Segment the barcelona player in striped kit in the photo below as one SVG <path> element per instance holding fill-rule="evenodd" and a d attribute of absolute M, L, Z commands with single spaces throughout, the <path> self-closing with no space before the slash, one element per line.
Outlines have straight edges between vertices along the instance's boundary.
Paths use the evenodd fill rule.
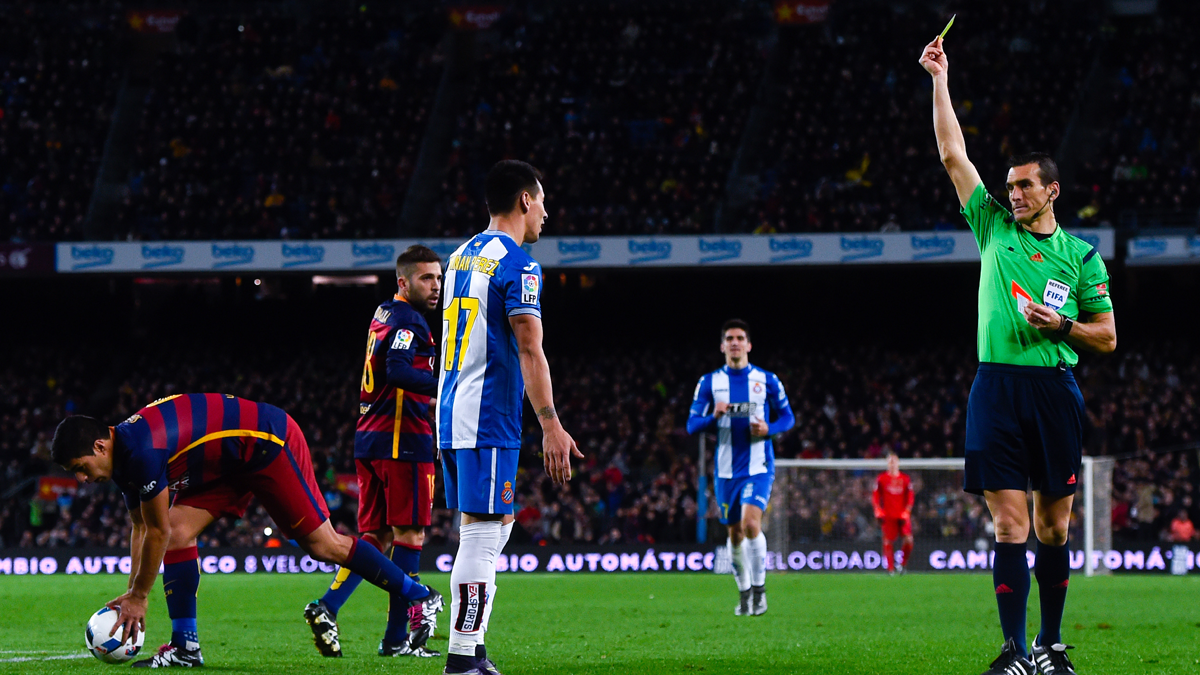
<path fill-rule="evenodd" d="M 348 567 L 384 590 L 409 602 L 412 627 L 428 634 L 442 602 L 439 593 L 412 580 L 368 542 L 338 534 L 328 521 L 328 510 L 316 482 L 307 443 L 296 422 L 278 407 L 222 394 L 178 394 L 154 402 L 113 428 L 86 416 L 70 416 L 59 424 L 52 442 L 52 459 L 85 483 L 113 482 L 122 490 L 133 525 L 130 544 L 132 565 L 127 592 L 107 604 L 119 610 L 119 624 L 129 636 L 143 630 L 149 595 L 162 565 L 164 570 L 164 590 L 172 625 L 172 639 L 151 658 L 135 663 L 134 667 L 191 667 L 203 665 L 196 621 L 196 593 L 199 583 L 197 536 L 219 516 L 242 517 L 252 498 L 256 496 L 283 533 L 315 559 Z"/>
<path fill-rule="evenodd" d="M 448 508 L 462 511 L 459 548 L 451 571 L 451 629 L 445 674 L 499 675 L 483 643 L 495 597 L 496 559 L 511 534 L 517 458 L 521 445 L 523 396 L 526 392 L 542 427 L 542 447 L 546 472 L 554 482 L 563 486 L 571 478 L 570 456 L 582 457 L 570 435 L 563 428 L 554 409 L 550 371 L 542 346 L 541 299 L 541 267 L 520 245 L 538 240 L 546 216 L 545 195 L 536 169 L 524 162 L 509 159 L 495 164 L 486 178 L 486 199 L 491 218 L 489 228 L 460 246 L 448 260 L 443 304 L 443 342 L 437 418 Z"/>
<path fill-rule="evenodd" d="M 739 599 L 734 615 L 761 615 L 766 612 L 765 573 L 766 538 L 762 531 L 762 516 L 769 503 L 775 470 L 772 437 L 793 427 L 796 422 L 785 391 L 777 375 L 749 364 L 748 357 L 752 347 L 748 323 L 732 318 L 722 326 L 720 348 L 726 359 L 725 366 L 702 377 L 697 385 L 687 424 L 687 432 L 716 431 L 718 438 L 714 466 L 714 491 L 720 507 L 720 523 L 728 525 L 730 550 Z"/>
<path fill-rule="evenodd" d="M 354 452 L 359 491 L 358 529 L 362 538 L 385 552 L 391 546 L 391 559 L 413 579 L 419 581 L 419 562 L 424 540 L 424 528 L 431 524 L 435 465 L 430 409 L 431 397 L 437 394 L 437 377 L 433 371 L 438 349 L 423 314 L 438 306 L 442 277 L 441 258 L 426 246 L 414 245 L 402 253 L 395 262 L 398 288 L 394 298 L 377 307 L 370 323 L 360 389 L 360 400 Z M 336 618 L 340 609 L 360 583 L 362 578 L 343 567 L 324 596 L 305 607 L 305 617 L 314 634 L 315 645 L 324 656 L 335 657 L 342 655 Z M 439 653 L 409 642 L 420 633 L 407 634 L 407 606 L 394 601 L 389 609 L 387 626 L 378 650 L 380 656 L 440 657 Z"/>

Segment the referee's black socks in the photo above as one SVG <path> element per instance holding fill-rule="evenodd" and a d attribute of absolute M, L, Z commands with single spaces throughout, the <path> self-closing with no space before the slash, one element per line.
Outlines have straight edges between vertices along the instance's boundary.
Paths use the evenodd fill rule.
<path fill-rule="evenodd" d="M 1061 546 L 1053 546 L 1038 541 L 1036 552 L 1035 573 L 1039 586 L 1041 622 L 1038 644 L 1045 647 L 1062 642 L 1061 633 L 1061 624 L 1070 576 L 1069 549 L 1066 543 Z"/>
<path fill-rule="evenodd" d="M 1026 638 L 1026 607 L 1031 584 L 1026 555 L 1026 542 L 1020 543 L 996 543 L 993 567 L 993 579 L 1002 631 L 1005 639 L 1013 639 L 1022 657 L 1028 657 Z"/>

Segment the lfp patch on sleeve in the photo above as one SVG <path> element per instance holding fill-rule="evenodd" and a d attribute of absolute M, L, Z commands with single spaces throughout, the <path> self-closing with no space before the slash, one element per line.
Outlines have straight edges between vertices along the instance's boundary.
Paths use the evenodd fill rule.
<path fill-rule="evenodd" d="M 522 304 L 537 304 L 540 284 L 539 276 L 535 274 L 521 274 L 522 284 Z"/>
<path fill-rule="evenodd" d="M 409 349 L 415 334 L 411 331 L 406 329 L 401 329 L 396 332 L 391 348 L 394 349 Z"/>
<path fill-rule="evenodd" d="M 1052 309 L 1059 310 L 1064 306 L 1071 290 L 1070 286 L 1050 278 L 1047 282 L 1043 295 L 1043 304 Z"/>

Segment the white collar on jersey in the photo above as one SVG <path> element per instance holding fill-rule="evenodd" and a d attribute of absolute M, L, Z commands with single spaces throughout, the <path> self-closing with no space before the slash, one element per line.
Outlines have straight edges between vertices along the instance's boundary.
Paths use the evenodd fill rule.
<path fill-rule="evenodd" d="M 514 237 L 500 229 L 487 228 L 482 233 L 498 234 L 503 235 L 511 239 L 515 244 L 516 242 Z"/>

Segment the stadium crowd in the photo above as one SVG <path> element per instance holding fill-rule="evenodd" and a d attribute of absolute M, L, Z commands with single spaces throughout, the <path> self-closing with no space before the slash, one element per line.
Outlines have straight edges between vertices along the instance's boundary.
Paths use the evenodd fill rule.
<path fill-rule="evenodd" d="M 552 357 L 559 412 L 585 455 L 568 487 L 553 487 L 538 459 L 537 428 L 528 417 L 516 499 L 516 542 L 622 544 L 694 540 L 697 505 L 695 443 L 683 429 L 696 377 L 720 364 L 707 352 L 644 351 Z M 307 436 L 318 478 L 339 528 L 351 532 L 355 522 L 352 447 L 360 355 L 332 350 L 241 351 L 236 358 L 223 349 L 200 348 L 167 354 L 148 349 L 124 362 L 118 380 L 97 360 L 34 349 L 5 364 L 0 376 L 11 383 L 0 399 L 0 462 L 4 469 L 4 491 L 46 474 L 67 477 L 49 466 L 49 437 L 62 415 L 83 410 L 116 422 L 163 395 L 195 391 L 222 391 L 277 404 L 296 418 Z M 905 458 L 962 455 L 963 409 L 975 366 L 969 349 L 903 352 L 843 347 L 775 357 L 759 364 L 778 373 L 789 393 L 799 424 L 777 441 L 779 457 L 878 457 L 892 448 Z M 1200 360 L 1183 345 L 1149 344 L 1125 352 L 1106 368 L 1083 366 L 1076 371 L 1089 403 L 1088 452 L 1119 455 L 1113 493 L 1114 537 L 1170 538 L 1180 510 L 1194 523 L 1200 518 L 1193 452 L 1154 452 L 1194 442 L 1199 431 L 1195 415 Z M 34 495 L 18 490 L 0 502 L 0 546 L 108 545 L 123 541 L 127 520 L 119 495 L 109 486 L 84 486 L 73 492 L 60 485 L 57 493 Z M 874 472 L 849 477 L 840 472 L 796 472 L 783 484 L 796 537 L 816 540 L 876 537 L 869 501 Z M 916 536 L 976 539 L 991 532 L 982 502 L 961 492 L 956 472 L 917 472 Z M 204 546 L 278 544 L 265 511 L 256 505 L 243 520 L 223 520 L 204 534 Z M 429 543 L 453 542 L 457 536 L 450 512 L 443 510 L 440 479 Z M 717 516 L 710 498 L 709 521 Z"/>
<path fill-rule="evenodd" d="M 122 19 L 106 10 L 78 11 L 33 5 L 7 5 L 0 15 L 0 241 L 72 240 L 84 238 L 83 226 L 100 164 L 121 72 L 116 28 Z"/>
<path fill-rule="evenodd" d="M 440 232 L 452 237 L 479 229 L 487 214 L 483 199 L 483 177 L 496 159 L 527 159 L 544 171 L 551 186 L 549 234 L 683 234 L 713 230 L 715 213 L 764 68 L 769 22 L 761 3 L 709 0 L 655 3 L 546 3 L 542 12 L 510 10 L 496 27 L 500 39 L 478 61 L 470 108 L 457 120 L 457 134 L 435 221 Z"/>
<path fill-rule="evenodd" d="M 928 35 L 947 11 L 968 10 L 946 40 L 954 71 L 952 89 L 972 159 L 997 195 L 1008 154 L 1033 149 L 1057 152 L 1089 83 L 1089 72 L 1109 73 L 1097 126 L 1108 131 L 1064 187 L 1059 216 L 1066 225 L 1194 223 L 1200 199 L 1197 69 L 1189 29 L 1200 16 L 1193 2 L 1164 2 L 1157 16 L 1141 20 L 1105 18 L 1085 0 L 913 7 L 899 2 L 833 4 L 825 23 L 773 27 L 772 6 L 759 0 L 663 0 L 656 2 L 529 2 L 511 7 L 473 41 L 471 93 L 455 116 L 447 166 L 424 167 L 442 177 L 432 217 L 419 234 L 462 236 L 483 222 L 482 176 L 501 157 L 527 158 L 545 170 L 551 190 L 549 234 L 684 234 L 713 231 L 726 198 L 750 185 L 750 205 L 731 226 L 746 232 L 822 232 L 962 228 L 953 193 L 936 156 L 929 120 L 929 78 L 915 64 L 913 35 Z M 130 49 L 121 5 L 100 0 L 76 9 L 51 3 L 22 5 L 0 18 L 0 237 L 13 242 L 82 239 L 350 238 L 395 235 L 448 54 L 446 13 L 437 5 L 324 6 L 311 13 L 259 6 L 241 13 L 214 8 L 184 14 L 168 50 L 157 59 L 116 221 L 85 224 Z M 748 121 L 756 109 L 772 120 L 762 148 L 744 146 Z M 763 168 L 736 185 L 727 184 L 738 155 Z M 1052 63 L 1054 86 L 1030 86 L 1027 74 Z"/>
<path fill-rule="evenodd" d="M 1092 212 L 1107 213 L 1116 222 L 1126 210 L 1138 209 L 1140 227 L 1193 223 L 1200 203 L 1200 90 L 1194 85 L 1200 78 L 1200 60 L 1195 56 L 1193 32 L 1189 29 L 1200 20 L 1200 7 L 1191 2 L 1163 2 L 1162 15 L 1135 26 L 1117 40 L 1114 50 L 1116 62 L 1115 81 L 1106 82 L 1107 106 L 1114 112 L 1096 159 L 1087 163 L 1080 177 L 1082 188 L 1092 191 L 1094 198 L 1084 215 L 1094 220 Z"/>
<path fill-rule="evenodd" d="M 880 3 L 832 10 L 828 25 L 803 26 L 780 32 L 785 64 L 779 117 L 771 127 L 758 197 L 741 228 L 750 232 L 783 232 L 963 229 L 956 196 L 939 160 L 931 126 L 930 77 L 915 63 L 922 47 L 912 36 L 932 35 L 940 15 L 908 5 Z M 1001 197 L 1007 156 L 1033 150 L 1054 152 L 1061 143 L 1097 44 L 1099 14 L 1083 10 L 1084 2 L 1040 2 L 971 4 L 969 25 L 956 25 L 945 40 L 951 68 L 951 88 L 971 159 L 994 194 Z M 1052 63 L 1056 87 L 1028 86 L 1028 73 Z"/>
<path fill-rule="evenodd" d="M 418 16 L 381 12 L 382 4 L 368 13 L 330 10 L 305 19 L 261 9 L 249 17 L 212 16 L 184 17 L 179 28 L 179 50 L 159 56 L 116 234 L 133 239 L 240 239 L 377 237 L 395 229 L 445 59 L 437 47 L 445 20 L 434 4 Z"/>

